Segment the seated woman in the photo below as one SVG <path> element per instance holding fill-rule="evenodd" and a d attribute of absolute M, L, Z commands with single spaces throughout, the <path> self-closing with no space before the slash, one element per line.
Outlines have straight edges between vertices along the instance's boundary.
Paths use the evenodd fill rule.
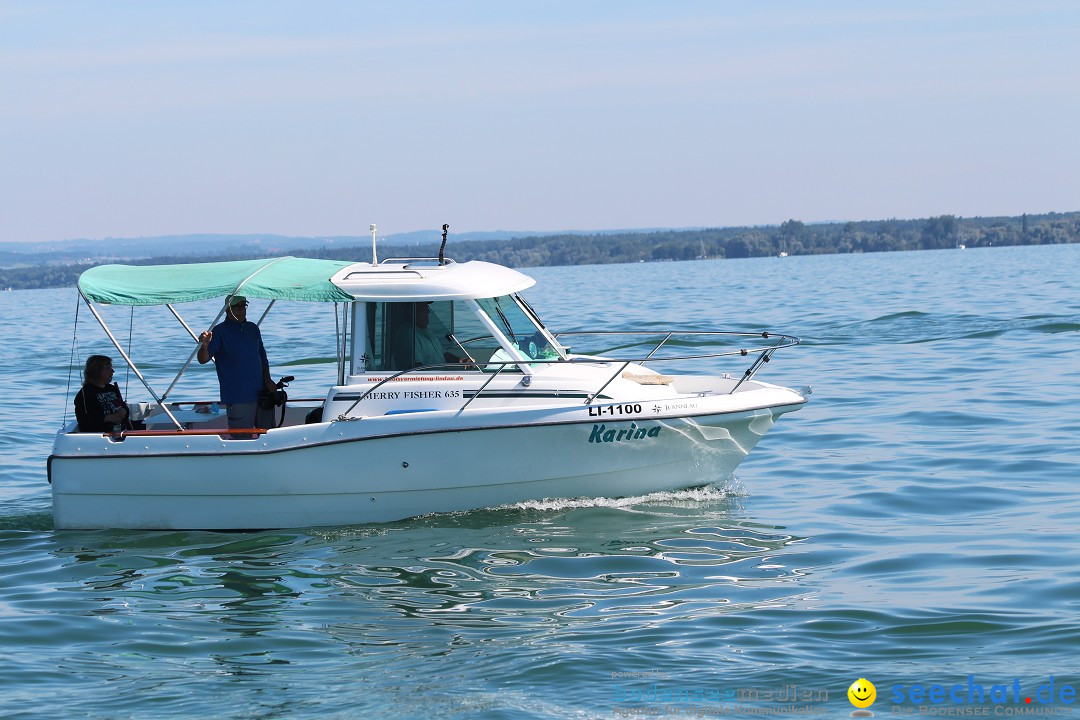
<path fill-rule="evenodd" d="M 84 369 L 84 383 L 74 400 L 75 414 L 80 432 L 115 432 L 134 429 L 129 419 L 129 410 L 121 395 L 118 386 L 112 382 L 114 371 L 111 358 L 101 355 L 93 355 L 87 358 Z"/>

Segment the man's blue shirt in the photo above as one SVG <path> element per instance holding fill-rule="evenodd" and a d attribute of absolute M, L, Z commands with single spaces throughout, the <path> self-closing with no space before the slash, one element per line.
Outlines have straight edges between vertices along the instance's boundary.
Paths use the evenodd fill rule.
<path fill-rule="evenodd" d="M 208 350 L 215 361 L 219 381 L 221 402 L 229 404 L 257 402 L 259 393 L 264 388 L 263 369 L 268 363 L 259 328 L 255 323 L 247 321 L 242 323 L 231 320 L 226 320 L 213 328 Z"/>

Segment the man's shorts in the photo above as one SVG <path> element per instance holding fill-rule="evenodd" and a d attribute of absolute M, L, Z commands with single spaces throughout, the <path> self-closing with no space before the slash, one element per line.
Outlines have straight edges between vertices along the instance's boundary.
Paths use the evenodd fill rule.
<path fill-rule="evenodd" d="M 261 408 L 257 402 L 237 403 L 225 404 L 229 428 L 256 428 L 269 429 L 274 423 L 274 409 L 268 410 Z M 250 439 L 258 436 L 247 434 L 233 434 L 231 439 Z"/>

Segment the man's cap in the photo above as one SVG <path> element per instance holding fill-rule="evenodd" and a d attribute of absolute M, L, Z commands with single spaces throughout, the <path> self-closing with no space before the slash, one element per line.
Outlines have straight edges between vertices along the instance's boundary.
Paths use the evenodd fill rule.
<path fill-rule="evenodd" d="M 241 295 L 235 295 L 230 298 L 229 305 L 232 306 L 243 305 L 247 306 L 248 302 L 245 296 Z"/>

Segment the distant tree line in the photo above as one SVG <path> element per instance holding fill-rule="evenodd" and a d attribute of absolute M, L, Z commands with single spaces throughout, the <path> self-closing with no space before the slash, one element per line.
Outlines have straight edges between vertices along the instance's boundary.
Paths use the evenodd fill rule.
<path fill-rule="evenodd" d="M 220 254 L 205 257 L 189 256 L 163 256 L 151 258 L 129 259 L 115 258 L 101 261 L 70 264 L 54 264 L 32 265 L 14 268 L 0 269 L 0 290 L 13 289 L 37 289 L 75 286 L 78 278 L 85 270 L 98 265 L 110 263 L 120 263 L 134 265 L 180 264 L 237 260 L 248 260 L 267 256 L 267 254 L 248 253 Z M 274 253 L 277 255 L 298 253 Z"/>
<path fill-rule="evenodd" d="M 914 220 L 888 220 L 817 224 L 808 224 L 792 219 L 777 226 L 635 232 L 587 235 L 575 234 L 495 240 L 450 242 L 445 254 L 458 261 L 483 260 L 514 267 L 651 262 L 719 258 L 733 259 L 785 254 L 792 255 L 875 252 L 997 246 L 1057 244 L 1080 242 L 1080 212 L 986 218 L 960 218 L 950 215 Z M 96 263 L 61 266 L 45 265 L 0 270 L 0 288 L 18 289 L 73 286 L 79 274 Z M 371 252 L 369 246 L 308 248 L 286 254 L 329 259 L 362 260 Z M 160 257 L 129 261 L 137 265 L 203 262 L 248 259 L 267 256 L 249 252 L 208 257 Z M 383 249 L 380 255 L 438 256 L 439 242 Z"/>

